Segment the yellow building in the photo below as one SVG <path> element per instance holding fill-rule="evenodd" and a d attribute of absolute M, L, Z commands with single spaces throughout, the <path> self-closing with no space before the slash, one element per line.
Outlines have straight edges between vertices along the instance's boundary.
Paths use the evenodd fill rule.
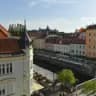
<path fill-rule="evenodd" d="M 89 25 L 91 26 L 87 26 L 86 33 L 86 56 L 89 58 L 96 58 L 96 25 Z"/>

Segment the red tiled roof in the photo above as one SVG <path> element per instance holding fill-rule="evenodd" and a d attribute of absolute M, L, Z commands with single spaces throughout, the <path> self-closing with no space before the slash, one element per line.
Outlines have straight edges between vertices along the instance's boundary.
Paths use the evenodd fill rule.
<path fill-rule="evenodd" d="M 66 38 L 61 39 L 63 38 L 53 37 L 55 38 L 48 38 L 46 41 L 46 43 L 57 44 L 85 44 L 85 40 L 74 37 Z"/>
<path fill-rule="evenodd" d="M 73 38 L 71 43 L 74 44 L 85 44 L 85 40 L 77 38 Z"/>
<path fill-rule="evenodd" d="M 62 44 L 70 44 L 72 42 L 72 38 L 66 38 L 62 39 Z"/>
<path fill-rule="evenodd" d="M 8 37 L 8 33 L 9 34 L 7 30 L 0 24 L 0 39 Z"/>
<path fill-rule="evenodd" d="M 49 38 L 45 41 L 48 43 L 57 44 L 70 44 L 72 40 L 71 38 L 63 38 L 63 39 L 58 37 L 54 37 L 52 38 L 53 37 Z"/>
<path fill-rule="evenodd" d="M 57 37 L 51 37 L 47 38 L 45 42 L 48 43 L 57 44 L 59 40 L 59 38 Z"/>
<path fill-rule="evenodd" d="M 91 25 L 87 26 L 87 30 L 90 29 L 96 29 L 96 24 Z"/>
<path fill-rule="evenodd" d="M 45 33 L 41 32 L 28 32 L 28 34 L 30 37 L 31 38 L 32 37 L 41 38 L 45 37 Z"/>
<path fill-rule="evenodd" d="M 20 50 L 18 40 L 14 39 L 0 39 L 0 53 L 10 53 L 19 52 Z"/>

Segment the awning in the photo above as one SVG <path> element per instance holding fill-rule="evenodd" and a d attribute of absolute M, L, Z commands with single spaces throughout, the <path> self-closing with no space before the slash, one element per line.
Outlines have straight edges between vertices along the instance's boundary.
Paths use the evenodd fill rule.
<path fill-rule="evenodd" d="M 33 91 L 37 91 L 44 88 L 44 87 L 35 81 L 33 81 L 33 83 L 32 87 Z"/>

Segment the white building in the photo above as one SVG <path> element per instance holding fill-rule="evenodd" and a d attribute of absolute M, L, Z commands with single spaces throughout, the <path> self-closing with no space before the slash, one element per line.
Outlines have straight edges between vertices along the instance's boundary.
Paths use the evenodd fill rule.
<path fill-rule="evenodd" d="M 73 39 L 70 45 L 70 55 L 79 56 L 85 56 L 85 40 L 79 39 Z"/>
<path fill-rule="evenodd" d="M 62 40 L 58 40 L 58 41 L 55 45 L 55 51 L 60 52 L 64 54 L 69 54 L 70 49 L 69 51 L 70 47 L 69 49 L 70 41 L 66 39 L 60 39 Z"/>
<path fill-rule="evenodd" d="M 72 37 L 66 37 L 62 38 L 56 37 L 50 37 L 46 39 L 46 44 L 45 42 L 46 47 L 44 47 L 48 50 L 58 52 L 69 55 L 78 56 L 85 56 L 85 32 L 81 32 L 83 33 L 74 33 L 76 34 Z"/>
<path fill-rule="evenodd" d="M 59 37 L 50 37 L 46 39 L 45 42 L 45 49 L 48 50 L 52 51 L 56 51 L 56 47 L 57 39 Z"/>
<path fill-rule="evenodd" d="M 49 41 L 48 38 L 46 44 L 46 49 L 49 50 L 62 53 L 67 54 L 69 54 L 70 50 L 69 51 L 70 47 L 69 49 L 70 41 L 69 39 L 61 39 L 57 37 L 58 38 L 52 38 L 54 39 L 50 38 L 49 37 Z"/>
<path fill-rule="evenodd" d="M 0 96 L 30 96 L 30 95 L 32 92 L 32 86 L 33 70 L 33 50 L 31 45 L 27 43 L 23 41 L 20 44 L 20 40 L 18 43 L 18 40 L 14 39 L 0 39 Z M 20 45 L 24 45 L 26 44 L 27 46 L 25 48 Z"/>
<path fill-rule="evenodd" d="M 51 51 L 55 51 L 55 44 L 47 42 L 45 45 L 45 49 Z"/>
<path fill-rule="evenodd" d="M 45 38 L 36 38 L 38 39 L 34 39 L 33 42 L 33 47 L 36 49 L 45 49 Z"/>
<path fill-rule="evenodd" d="M 30 37 L 33 42 L 33 48 L 38 49 L 45 49 L 45 33 L 40 32 L 36 31 L 37 32 L 34 31 L 32 32 L 28 32 L 29 37 Z"/>

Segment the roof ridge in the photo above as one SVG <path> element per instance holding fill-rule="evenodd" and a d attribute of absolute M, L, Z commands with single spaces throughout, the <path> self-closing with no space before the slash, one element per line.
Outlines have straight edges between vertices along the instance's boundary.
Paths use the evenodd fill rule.
<path fill-rule="evenodd" d="M 0 23 L 0 28 L 5 35 L 8 36 L 8 32 L 6 28 L 4 28 Z"/>

